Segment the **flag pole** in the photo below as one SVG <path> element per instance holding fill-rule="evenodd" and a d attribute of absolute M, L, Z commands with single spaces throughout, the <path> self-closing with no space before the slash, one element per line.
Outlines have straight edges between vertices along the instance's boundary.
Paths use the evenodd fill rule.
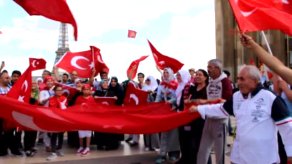
<path fill-rule="evenodd" d="M 94 56 L 96 56 L 94 54 L 94 50 L 93 46 L 90 46 L 92 55 L 93 67 L 95 70 L 95 60 Z"/>
<path fill-rule="evenodd" d="M 269 43 L 264 32 L 265 31 L 261 31 L 261 35 L 262 35 L 265 42 L 267 46 L 268 50 L 268 51 L 272 56 L 273 54 L 270 47 Z"/>
<path fill-rule="evenodd" d="M 267 46 L 268 52 L 271 54 L 269 55 L 273 55 L 270 45 L 264 32 L 265 31 L 261 31 L 261 34 Z M 264 64 L 264 69 L 265 73 L 264 73 L 268 81 L 269 80 L 270 80 L 268 76 L 267 70 L 268 72 L 269 68 Z"/>

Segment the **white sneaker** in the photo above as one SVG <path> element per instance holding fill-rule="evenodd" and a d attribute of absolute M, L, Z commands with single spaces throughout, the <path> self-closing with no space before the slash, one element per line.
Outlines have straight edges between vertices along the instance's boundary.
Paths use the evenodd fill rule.
<path fill-rule="evenodd" d="M 57 156 L 63 157 L 64 155 L 64 154 L 61 150 L 57 150 L 56 155 L 57 153 Z"/>
<path fill-rule="evenodd" d="M 55 153 L 51 153 L 51 155 L 49 155 L 46 159 L 46 160 L 51 161 L 56 159 L 57 158 L 57 154 Z"/>
<path fill-rule="evenodd" d="M 90 152 L 90 151 L 89 147 L 86 147 L 81 153 L 82 156 L 87 156 Z"/>
<path fill-rule="evenodd" d="M 77 154 L 81 154 L 81 152 L 85 149 L 83 147 L 79 147 L 78 151 L 77 149 Z"/>

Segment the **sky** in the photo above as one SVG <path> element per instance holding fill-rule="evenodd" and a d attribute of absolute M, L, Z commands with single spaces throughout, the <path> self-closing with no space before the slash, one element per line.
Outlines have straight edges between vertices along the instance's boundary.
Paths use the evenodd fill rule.
<path fill-rule="evenodd" d="M 147 39 L 151 41 L 158 51 L 165 55 L 175 58 L 184 63 L 183 69 L 193 68 L 198 69 L 202 68 L 206 70 L 207 61 L 216 57 L 215 28 L 215 13 L 214 0 L 121 0 L 108 0 L 104 1 L 98 0 L 66 0 L 76 21 L 78 26 L 78 41 L 74 41 L 72 25 L 68 25 L 69 47 L 72 52 L 84 51 L 89 50 L 90 45 L 100 48 L 103 59 L 110 69 L 110 76 L 117 76 L 121 82 L 126 79 L 126 72 L 131 62 L 145 55 L 150 55 L 147 59 L 141 62 L 137 72 L 143 72 L 145 76 L 152 75 L 159 79 L 160 75 L 156 69 L 154 61 L 148 44 Z M 0 60 L 5 61 L 6 65 L 4 69 L 6 69 L 10 72 L 16 69 L 24 72 L 29 63 L 28 58 L 44 58 L 47 62 L 47 69 L 52 70 L 56 55 L 55 51 L 58 49 L 58 40 L 60 23 L 40 16 L 30 16 L 19 6 L 12 0 L 0 0 L 0 35 Z M 127 37 L 128 29 L 138 31 L 135 39 Z M 33 76 L 40 76 L 42 71 L 34 71 Z"/>

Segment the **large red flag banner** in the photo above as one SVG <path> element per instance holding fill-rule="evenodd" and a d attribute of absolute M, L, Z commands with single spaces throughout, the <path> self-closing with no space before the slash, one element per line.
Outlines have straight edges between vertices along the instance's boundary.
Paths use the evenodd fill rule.
<path fill-rule="evenodd" d="M 238 24 L 241 31 L 243 32 L 247 32 L 263 30 L 280 30 L 288 35 L 292 35 L 292 2 L 287 0 L 229 0 L 230 4 L 232 8 Z"/>
<path fill-rule="evenodd" d="M 76 41 L 78 32 L 77 28 L 77 24 L 67 4 L 66 0 L 13 0 L 22 7 L 28 14 L 33 15 L 41 15 L 50 19 L 58 21 L 65 23 L 68 23 L 72 25 L 74 29 L 74 37 Z"/>
<path fill-rule="evenodd" d="M 86 130 L 92 130 L 102 132 L 136 134 L 143 134 L 160 132 L 169 130 L 188 123 L 193 120 L 199 117 L 199 113 L 191 113 L 187 110 L 180 112 L 171 111 L 169 104 L 161 103 L 152 103 L 148 105 L 128 106 L 121 107 L 121 106 L 86 104 L 78 105 L 62 110 L 55 108 L 50 108 L 38 106 L 34 106 L 29 104 L 20 102 L 14 99 L 4 96 L 0 96 L 0 105 L 3 110 L 0 113 L 0 117 L 6 120 L 13 121 L 19 126 L 25 129 L 30 129 L 40 131 L 63 131 Z"/>
<path fill-rule="evenodd" d="M 162 54 L 154 47 L 152 43 L 148 40 L 149 45 L 153 55 L 155 62 L 159 69 L 163 70 L 164 68 L 169 67 L 174 71 L 174 73 L 178 72 L 178 70 L 180 70 L 183 66 L 184 64 L 177 60 L 173 58 L 166 56 Z"/>

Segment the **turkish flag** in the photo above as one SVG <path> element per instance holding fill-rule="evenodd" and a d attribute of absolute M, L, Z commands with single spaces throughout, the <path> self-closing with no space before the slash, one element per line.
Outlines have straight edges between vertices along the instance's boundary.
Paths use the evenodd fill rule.
<path fill-rule="evenodd" d="M 94 59 L 92 60 L 96 61 L 95 68 L 97 73 L 99 73 L 104 72 L 109 73 L 109 69 L 103 60 L 100 52 L 100 49 L 97 48 L 93 46 L 90 46 L 93 56 Z"/>
<path fill-rule="evenodd" d="M 191 113 L 187 110 L 180 112 L 173 112 L 169 104 L 161 103 L 151 103 L 146 105 L 128 106 L 104 105 L 98 105 L 89 103 L 80 105 L 76 105 L 69 107 L 65 110 L 47 107 L 35 106 L 17 101 L 17 100 L 4 96 L 0 96 L 0 105 L 2 109 L 0 113 L 0 117 L 6 119 L 4 120 L 12 121 L 23 129 L 30 129 L 38 131 L 60 132 L 64 131 L 85 130 L 90 130 L 102 132 L 126 134 L 150 134 L 170 130 L 186 124 L 195 119 L 200 117 L 198 113 Z"/>
<path fill-rule="evenodd" d="M 97 74 L 103 70 L 108 71 L 108 68 L 101 58 L 100 50 L 94 46 L 90 46 L 92 50 L 77 52 L 71 52 L 69 51 L 65 53 L 62 57 L 55 65 L 55 66 L 63 69 L 67 71 L 68 72 L 72 72 L 73 70 L 77 71 L 79 77 L 83 78 L 87 78 L 91 77 L 92 73 L 91 69 L 92 70 L 95 66 L 96 71 L 96 75 Z"/>
<path fill-rule="evenodd" d="M 137 33 L 136 31 L 132 30 L 128 30 L 128 38 L 135 38 Z"/>
<path fill-rule="evenodd" d="M 55 86 L 56 85 L 62 86 L 63 90 L 63 95 L 67 97 L 69 101 L 70 100 L 76 95 L 74 94 L 76 94 L 80 91 L 78 90 L 74 87 L 69 86 L 64 84 L 55 82 Z"/>
<path fill-rule="evenodd" d="M 127 70 L 127 74 L 128 76 L 131 80 L 135 78 L 138 68 L 140 62 L 146 59 L 148 56 L 143 56 L 139 58 L 140 59 L 135 60 L 132 62 Z"/>
<path fill-rule="evenodd" d="M 67 4 L 66 0 L 13 0 L 22 7 L 28 14 L 33 15 L 41 15 L 45 17 L 53 20 L 71 24 L 73 26 L 74 30 L 74 37 L 76 41 L 77 39 L 77 35 L 78 31 L 77 28 L 77 24 Z"/>
<path fill-rule="evenodd" d="M 7 94 L 8 97 L 10 97 L 20 100 L 18 101 L 29 103 L 30 98 L 31 94 L 32 82 L 32 72 L 33 70 L 44 69 L 46 66 L 46 62 L 44 59 L 30 58 L 29 59 L 30 64 L 29 66 L 26 70 L 19 78 Z"/>
<path fill-rule="evenodd" d="M 238 24 L 241 31 L 244 32 L 264 30 L 276 30 L 274 29 L 280 30 L 288 35 L 292 35 L 292 2 L 287 0 L 228 0 L 232 8 Z"/>
<path fill-rule="evenodd" d="M 140 89 L 136 87 L 134 83 L 130 81 L 128 84 L 126 91 L 125 97 L 124 100 L 124 104 L 127 105 L 144 105 L 148 103 L 147 100 L 148 96 L 148 92 Z"/>
<path fill-rule="evenodd" d="M 29 58 L 30 66 L 32 69 L 33 70 L 45 69 L 46 67 L 46 61 L 44 59 L 40 58 Z"/>
<path fill-rule="evenodd" d="M 116 103 L 117 99 L 113 97 L 96 97 L 94 98 L 96 103 L 107 105 L 114 105 Z"/>
<path fill-rule="evenodd" d="M 173 71 L 175 73 L 179 71 L 183 66 L 184 64 L 177 60 L 173 58 L 166 56 L 162 54 L 158 51 L 157 50 L 152 44 L 148 39 L 148 42 L 153 55 L 155 61 L 157 66 L 158 66 L 158 68 L 162 70 L 167 67 L 170 67 Z"/>

